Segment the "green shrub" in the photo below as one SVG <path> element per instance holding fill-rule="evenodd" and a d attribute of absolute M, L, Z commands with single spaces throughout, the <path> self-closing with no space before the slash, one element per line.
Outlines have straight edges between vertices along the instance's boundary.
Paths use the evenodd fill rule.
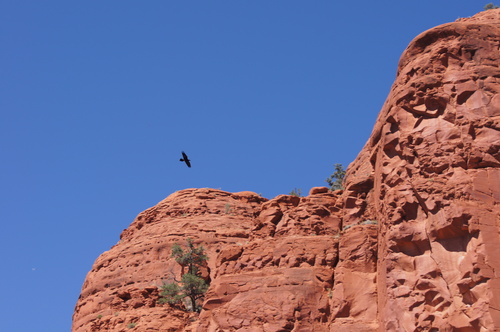
<path fill-rule="evenodd" d="M 208 285 L 204 279 L 199 276 L 199 268 L 205 264 L 208 258 L 204 253 L 203 246 L 195 247 L 192 239 L 187 238 L 187 249 L 183 249 L 180 245 L 176 244 L 172 247 L 172 252 L 171 257 L 175 258 L 176 262 L 182 266 L 182 275 L 180 283 L 177 281 L 169 283 L 164 283 L 161 288 L 159 303 L 163 303 L 176 304 L 180 303 L 187 298 L 191 310 L 197 312 L 201 311 L 201 306 L 197 304 L 201 300 L 208 289 Z"/>
<path fill-rule="evenodd" d="M 180 302 L 184 297 L 181 293 L 181 287 L 176 283 L 164 283 L 162 287 L 161 286 L 162 292 L 160 293 L 161 297 L 159 301 L 160 303 L 164 303 L 175 304 Z"/>
<path fill-rule="evenodd" d="M 492 3 L 488 3 L 488 4 L 484 6 L 484 10 L 495 9 L 500 8 L 499 6 L 495 5 Z"/>
<path fill-rule="evenodd" d="M 335 164 L 334 167 L 334 172 L 330 177 L 325 180 L 329 185 L 331 191 L 342 189 L 343 191 L 343 180 L 345 176 L 345 171 L 342 165 L 343 164 Z"/>

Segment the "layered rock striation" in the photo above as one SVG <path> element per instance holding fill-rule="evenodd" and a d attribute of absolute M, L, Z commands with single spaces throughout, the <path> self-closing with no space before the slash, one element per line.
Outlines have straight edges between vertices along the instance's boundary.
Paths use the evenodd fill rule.
<path fill-rule="evenodd" d="M 99 257 L 86 278 L 73 318 L 73 331 L 221 331 L 500 331 L 500 9 L 482 12 L 473 17 L 436 27 L 417 36 L 402 55 L 395 82 L 377 120 L 370 139 L 347 171 L 343 191 L 330 192 L 325 188 L 313 188 L 307 197 L 281 196 L 268 200 L 250 192 L 232 193 L 210 189 L 188 189 L 172 194 L 157 205 L 141 213 L 122 235 L 119 243 Z M 202 275 L 210 284 L 200 315 L 158 301 L 161 282 L 180 277 L 181 267 L 170 257 L 172 244 L 184 242 L 189 237 L 205 247 L 209 258 Z"/>

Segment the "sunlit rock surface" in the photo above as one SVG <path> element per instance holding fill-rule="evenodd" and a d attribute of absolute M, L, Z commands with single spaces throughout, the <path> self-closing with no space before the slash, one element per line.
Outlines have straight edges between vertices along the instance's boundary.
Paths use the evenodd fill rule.
<path fill-rule="evenodd" d="M 401 57 L 395 82 L 367 143 L 347 172 L 343 191 L 332 192 L 320 187 L 312 189 L 307 197 L 282 195 L 270 200 L 250 192 L 232 193 L 211 189 L 186 189 L 171 195 L 157 205 L 139 214 L 135 221 L 122 233 L 120 242 L 99 257 L 86 278 L 73 318 L 73 331 L 214 331 L 500 331 L 500 133 L 500 10 L 488 10 L 472 17 L 433 28 L 415 38 Z M 162 281 L 180 277 L 180 266 L 170 257 L 172 244 L 184 242 L 189 237 L 206 248 L 209 259 L 202 275 L 210 284 L 200 316 L 166 304 L 158 305 L 159 287 Z"/>

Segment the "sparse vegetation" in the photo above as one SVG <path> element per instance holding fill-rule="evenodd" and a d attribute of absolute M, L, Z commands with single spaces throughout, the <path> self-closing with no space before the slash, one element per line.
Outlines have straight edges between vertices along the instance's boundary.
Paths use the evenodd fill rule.
<path fill-rule="evenodd" d="M 374 225 L 378 224 L 378 221 L 376 220 L 364 220 L 364 221 L 354 224 L 344 226 L 342 230 L 342 232 L 343 232 L 355 226 L 360 225 Z"/>
<path fill-rule="evenodd" d="M 342 231 L 345 231 L 349 229 L 354 226 L 356 225 L 347 225 L 343 227 Z"/>
<path fill-rule="evenodd" d="M 135 328 L 137 324 L 135 323 L 130 323 L 126 326 L 130 329 Z"/>
<path fill-rule="evenodd" d="M 302 192 L 300 188 L 294 188 L 289 194 L 289 195 L 298 197 L 302 197 Z"/>
<path fill-rule="evenodd" d="M 378 224 L 378 221 L 376 220 L 366 220 L 360 223 L 362 225 L 377 224 Z"/>
<path fill-rule="evenodd" d="M 160 297 L 159 303 L 179 304 L 186 299 L 188 300 L 186 307 L 190 310 L 197 312 L 201 311 L 201 307 L 198 302 L 203 298 L 209 286 L 204 279 L 200 277 L 200 273 L 199 268 L 205 264 L 208 258 L 204 253 L 203 246 L 195 247 L 192 239 L 187 238 L 187 248 L 183 249 L 179 244 L 175 244 L 172 248 L 172 252 L 171 257 L 175 258 L 176 262 L 181 265 L 182 269 L 181 281 L 174 280 L 174 282 L 164 283 L 161 287 Z"/>
<path fill-rule="evenodd" d="M 500 8 L 500 7 L 492 3 L 488 3 L 488 4 L 484 6 L 484 10 L 495 9 Z"/>
<path fill-rule="evenodd" d="M 330 190 L 334 191 L 335 190 L 344 189 L 342 184 L 346 173 L 342 165 L 338 163 L 334 165 L 334 172 L 330 177 L 325 180 L 329 185 L 330 186 Z"/>
<path fill-rule="evenodd" d="M 225 214 L 231 214 L 232 212 L 232 208 L 230 203 L 226 203 L 225 206 Z"/>

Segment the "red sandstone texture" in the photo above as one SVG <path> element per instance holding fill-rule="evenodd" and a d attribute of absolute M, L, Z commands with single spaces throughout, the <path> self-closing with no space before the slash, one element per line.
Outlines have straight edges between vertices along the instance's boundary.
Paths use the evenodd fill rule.
<path fill-rule="evenodd" d="M 281 196 L 268 200 L 250 192 L 232 193 L 210 189 L 187 189 L 171 195 L 154 207 L 142 212 L 122 235 L 120 242 L 98 258 L 86 279 L 73 316 L 73 332 L 102 331 L 500 331 L 500 24 L 500 10 L 488 10 L 473 17 L 436 27 L 416 37 L 401 57 L 395 82 L 367 143 L 347 172 L 343 191 L 330 192 L 325 188 L 313 188 L 307 197 Z M 188 236 L 206 248 L 209 260 L 203 275 L 210 283 L 200 315 L 158 302 L 158 288 L 164 280 L 181 275 L 180 267 L 170 256 L 172 244 L 184 242 Z"/>

